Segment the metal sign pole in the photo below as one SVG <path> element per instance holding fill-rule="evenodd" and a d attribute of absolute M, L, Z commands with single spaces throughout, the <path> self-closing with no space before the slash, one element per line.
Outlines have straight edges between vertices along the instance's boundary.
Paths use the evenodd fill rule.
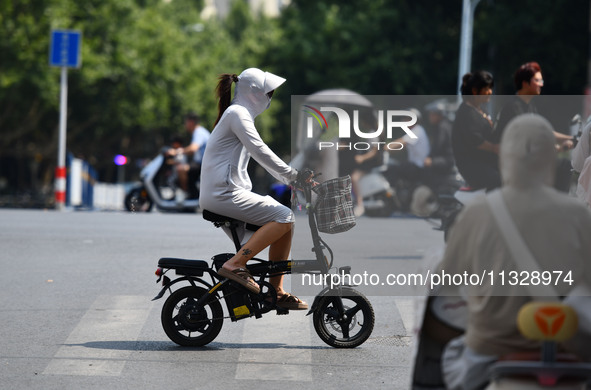
<path fill-rule="evenodd" d="M 60 94 L 60 106 L 59 129 L 58 154 L 58 164 L 55 173 L 56 180 L 55 185 L 55 195 L 56 207 L 59 211 L 65 209 L 66 195 L 66 133 L 67 111 L 67 96 L 68 92 L 67 71 L 67 67 L 63 66 L 61 69 Z"/>
<path fill-rule="evenodd" d="M 68 89 L 67 72 L 67 67 L 79 68 L 81 64 L 81 32 L 74 30 L 51 30 L 49 61 L 50 66 L 61 67 L 60 94 L 60 105 L 59 128 L 58 151 L 58 161 L 55 173 L 55 197 L 56 209 L 61 210 L 65 209 L 66 201 L 67 172 L 66 163 L 66 145 L 67 113 L 68 109 L 67 104 Z"/>
<path fill-rule="evenodd" d="M 480 0 L 463 0 L 462 17 L 461 39 L 460 46 L 460 53 L 458 75 L 458 87 L 461 88 L 463 75 L 470 71 L 471 63 L 472 44 L 473 28 L 473 24 L 475 9 Z M 458 100 L 459 102 L 461 93 L 458 89 Z"/>

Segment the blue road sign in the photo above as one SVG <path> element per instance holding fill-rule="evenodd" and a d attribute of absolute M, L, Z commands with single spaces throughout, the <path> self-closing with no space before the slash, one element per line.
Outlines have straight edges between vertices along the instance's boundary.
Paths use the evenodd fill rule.
<path fill-rule="evenodd" d="M 78 68 L 81 64 L 81 32 L 74 30 L 52 30 L 51 34 L 50 53 L 50 66 Z"/>

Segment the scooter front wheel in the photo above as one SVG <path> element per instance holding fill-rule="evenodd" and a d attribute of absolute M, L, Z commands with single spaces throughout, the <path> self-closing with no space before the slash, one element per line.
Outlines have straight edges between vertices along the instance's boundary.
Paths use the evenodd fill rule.
<path fill-rule="evenodd" d="M 313 316 L 314 327 L 319 337 L 327 344 L 336 348 L 354 348 L 364 343 L 369 337 L 374 329 L 375 317 L 373 309 L 367 298 L 361 293 L 351 288 L 343 287 L 340 294 L 334 296 L 328 295 L 322 298 Z"/>
<path fill-rule="evenodd" d="M 126 196 L 124 200 L 124 204 L 127 211 L 134 212 L 148 212 L 152 210 L 153 204 L 152 200 L 149 197 L 146 190 L 142 186 L 137 188 L 133 188 Z"/>
<path fill-rule="evenodd" d="M 164 304 L 161 314 L 161 320 L 163 328 L 168 337 L 174 342 L 182 346 L 202 346 L 207 344 L 214 340 L 221 330 L 223 323 L 223 312 L 222 307 L 219 301 L 213 298 L 207 301 L 201 306 L 196 305 L 198 301 L 207 291 L 205 288 L 189 286 L 180 289 L 171 294 Z"/>

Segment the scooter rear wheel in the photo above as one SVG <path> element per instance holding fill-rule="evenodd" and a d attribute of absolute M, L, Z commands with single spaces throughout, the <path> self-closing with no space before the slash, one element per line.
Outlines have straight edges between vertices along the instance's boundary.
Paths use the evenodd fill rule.
<path fill-rule="evenodd" d="M 314 327 L 319 337 L 327 344 L 336 348 L 354 348 L 364 343 L 369 337 L 374 329 L 375 317 L 373 309 L 367 298 L 361 293 L 351 288 L 343 287 L 340 295 L 332 296 L 329 295 L 322 298 L 317 309 L 314 313 L 313 319 Z M 338 313 L 340 304 L 341 299 L 344 310 L 342 314 Z"/>
<path fill-rule="evenodd" d="M 223 323 L 223 312 L 222 307 L 219 301 L 214 299 L 210 299 L 202 306 L 198 307 L 197 302 L 207 291 L 205 288 L 189 286 L 180 289 L 171 294 L 164 304 L 161 314 L 161 320 L 163 328 L 168 337 L 174 342 L 182 346 L 202 346 L 207 344 L 214 340 L 221 330 Z"/>

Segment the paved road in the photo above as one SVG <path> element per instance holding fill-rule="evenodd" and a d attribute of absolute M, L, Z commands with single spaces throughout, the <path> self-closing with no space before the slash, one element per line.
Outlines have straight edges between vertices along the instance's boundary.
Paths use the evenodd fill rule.
<path fill-rule="evenodd" d="M 164 300 L 150 301 L 159 292 L 154 273 L 158 257 L 167 256 L 208 259 L 216 253 L 229 251 L 232 247 L 228 239 L 199 215 L 102 213 L 98 212 L 64 212 L 0 209 L 0 330 L 0 389 L 223 389 L 227 388 L 296 389 L 315 387 L 326 389 L 407 389 L 411 367 L 416 300 L 405 296 L 396 296 L 386 288 L 370 291 L 376 318 L 375 329 L 370 339 L 360 347 L 352 350 L 338 350 L 327 346 L 315 334 L 310 318 L 303 312 L 293 312 L 288 316 L 277 316 L 271 313 L 259 320 L 249 319 L 235 323 L 227 321 L 217 339 L 204 348 L 180 348 L 168 339 L 161 328 L 159 315 Z M 421 269 L 421 259 L 443 241 L 440 233 L 423 220 L 398 218 L 382 219 L 361 218 L 351 232 L 325 237 L 337 255 L 336 265 L 353 265 L 353 272 L 378 270 L 407 271 Z M 309 256 L 307 228 L 303 219 L 294 238 L 294 258 Z"/>

